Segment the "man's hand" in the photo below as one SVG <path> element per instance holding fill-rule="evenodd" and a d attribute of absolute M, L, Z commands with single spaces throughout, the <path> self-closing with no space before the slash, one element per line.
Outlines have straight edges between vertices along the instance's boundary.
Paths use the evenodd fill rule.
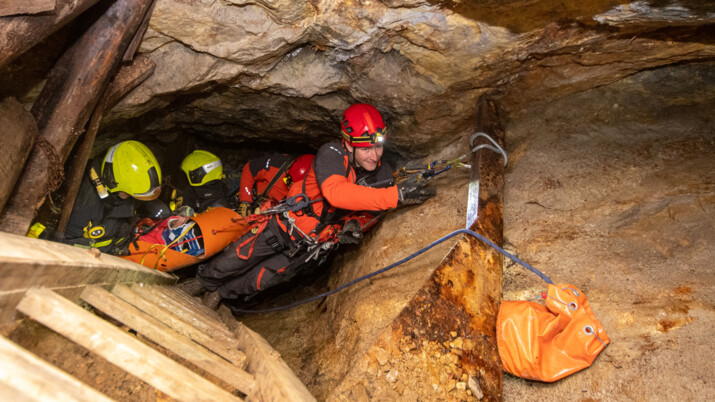
<path fill-rule="evenodd" d="M 422 203 L 436 195 L 436 190 L 432 188 L 427 188 L 423 186 L 427 183 L 423 180 L 415 180 L 409 177 L 408 179 L 398 184 L 397 183 L 398 191 L 398 206 L 407 205 L 414 205 Z"/>
<path fill-rule="evenodd" d="M 240 203 L 238 208 L 238 212 L 241 216 L 245 218 L 249 213 L 250 203 L 245 201 Z"/>
<path fill-rule="evenodd" d="M 337 235 L 338 242 L 342 244 L 359 244 L 363 237 L 361 230 L 361 226 L 357 220 L 351 219 L 346 223 Z"/>

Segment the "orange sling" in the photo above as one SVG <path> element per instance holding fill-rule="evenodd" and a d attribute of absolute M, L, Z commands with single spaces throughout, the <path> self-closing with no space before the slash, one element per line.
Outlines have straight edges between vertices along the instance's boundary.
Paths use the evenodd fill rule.
<path fill-rule="evenodd" d="M 584 294 L 573 285 L 549 284 L 547 292 L 541 296 L 545 299 L 545 305 L 531 301 L 502 301 L 497 320 L 497 338 L 498 350 L 505 370 L 519 377 L 547 382 L 553 382 L 590 366 L 596 357 L 610 341 L 602 326 L 595 316 Z"/>

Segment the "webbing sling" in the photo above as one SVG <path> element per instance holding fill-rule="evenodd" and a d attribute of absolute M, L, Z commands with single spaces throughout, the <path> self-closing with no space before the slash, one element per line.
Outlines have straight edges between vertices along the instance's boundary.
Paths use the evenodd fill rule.
<path fill-rule="evenodd" d="M 291 160 L 288 160 L 283 163 L 267 186 L 264 190 L 256 199 L 265 199 L 272 188 L 282 175 L 288 168 L 292 162 Z"/>

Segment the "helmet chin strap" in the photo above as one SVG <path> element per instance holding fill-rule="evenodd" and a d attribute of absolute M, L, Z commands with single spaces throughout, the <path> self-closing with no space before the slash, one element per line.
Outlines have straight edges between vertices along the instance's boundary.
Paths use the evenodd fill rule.
<path fill-rule="evenodd" d="M 355 157 L 354 153 L 355 147 L 351 146 L 353 150 L 354 151 L 350 151 L 346 145 L 348 145 L 347 141 L 343 139 L 343 147 L 349 155 L 349 159 L 348 157 L 350 163 L 353 168 L 357 168 L 358 167 L 355 161 Z"/>

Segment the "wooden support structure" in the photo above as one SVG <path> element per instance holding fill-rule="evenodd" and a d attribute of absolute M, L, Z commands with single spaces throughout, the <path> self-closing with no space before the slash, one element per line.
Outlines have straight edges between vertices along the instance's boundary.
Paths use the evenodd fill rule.
<path fill-rule="evenodd" d="M 5 324 L 15 320 L 15 306 L 30 287 L 37 286 L 47 287 L 58 292 L 74 301 L 79 301 L 79 295 L 85 285 L 94 284 L 108 286 L 118 283 L 173 284 L 176 280 L 173 275 L 150 269 L 111 255 L 91 253 L 87 250 L 63 244 L 0 232 L 0 289 L 0 323 Z"/>
<path fill-rule="evenodd" d="M 175 277 L 116 257 L 81 248 L 0 232 L 0 314 L 3 334 L 23 344 L 27 351 L 0 336 L 0 400 L 55 400 L 102 401 L 110 399 L 98 392 L 119 393 L 125 382 L 114 384 L 99 379 L 88 368 L 110 363 L 120 378 L 136 377 L 141 388 L 147 386 L 176 400 L 197 401 L 265 400 L 314 401 L 310 393 L 279 357 L 278 353 L 259 335 L 242 326 L 237 332 L 230 331 L 217 314 L 182 292 L 162 285 L 175 283 Z M 68 350 L 59 358 L 71 364 L 55 362 L 71 375 L 32 355 L 33 350 L 51 360 L 44 351 L 66 345 Z M 55 333 L 50 333 L 32 322 L 37 322 Z M 81 382 L 86 380 L 97 390 Z M 26 342 L 28 334 L 34 338 Z M 76 364 L 80 361 L 93 364 Z"/>
<path fill-rule="evenodd" d="M 239 322 L 235 331 L 240 343 L 245 349 L 248 359 L 248 366 L 250 370 L 256 377 L 258 388 L 258 397 L 265 401 L 315 401 L 315 399 L 280 357 L 276 351 L 258 334 Z"/>
<path fill-rule="evenodd" d="M 208 334 L 188 323 L 183 319 L 178 317 L 168 310 L 156 305 L 152 301 L 144 299 L 143 297 L 127 287 L 123 286 L 116 286 L 112 291 L 113 294 L 148 314 L 180 334 L 205 347 L 215 353 L 223 357 L 235 365 L 242 368 L 245 364 L 245 355 L 236 349 L 237 343 L 231 344 L 222 339 L 214 337 L 215 334 Z"/>
<path fill-rule="evenodd" d="M 381 394 L 385 388 L 371 387 L 376 377 L 366 367 L 379 367 L 379 356 L 390 356 L 391 368 L 401 376 L 414 376 L 409 382 L 431 384 L 429 392 L 445 393 L 460 387 L 480 399 L 491 401 L 502 400 L 502 368 L 496 341 L 496 320 L 502 297 L 502 256 L 489 246 L 470 236 L 464 236 L 453 248 L 427 281 L 351 371 L 330 397 L 339 400 L 366 393 L 376 399 L 390 399 L 390 394 Z M 500 154 L 483 149 L 478 160 L 480 177 L 478 218 L 470 228 L 500 246 L 503 241 L 503 209 L 504 162 Z M 477 104 L 477 131 L 486 132 L 503 147 L 505 132 L 497 105 L 483 96 Z M 431 393 L 421 396 L 429 400 Z M 413 362 L 403 366 L 401 362 Z M 423 358 L 412 359 L 415 355 Z"/>
<path fill-rule="evenodd" d="M 110 399 L 71 376 L 18 346 L 0 335 L 0 389 L 0 400 L 13 401 L 74 401 L 99 402 L 110 401 Z"/>
<path fill-rule="evenodd" d="M 193 342 L 132 305 L 120 299 L 109 292 L 97 286 L 89 286 L 83 291 L 81 298 L 92 306 L 126 325 L 142 335 L 170 350 L 177 355 L 189 361 L 198 367 L 213 375 L 247 395 L 251 395 L 255 386 L 255 380 L 253 376 L 238 368 L 219 356 Z"/>
<path fill-rule="evenodd" d="M 1 212 L 14 187 L 21 173 L 38 132 L 37 126 L 33 117 L 19 102 L 11 97 L 0 101 L 0 126 L 5 134 L 3 138 L 3 144 L 0 148 L 0 161 L 4 161 L 0 166 L 0 210 Z"/>
<path fill-rule="evenodd" d="M 21 14 L 34 14 L 54 11 L 56 0 L 0 0 L 0 17 Z"/>
<path fill-rule="evenodd" d="M 132 90 L 152 74 L 156 66 L 154 62 L 147 56 L 140 56 L 128 65 L 123 65 L 110 84 L 93 113 L 86 131 L 76 152 L 68 177 L 66 194 L 57 228 L 57 232 L 64 232 L 69 221 L 74 204 L 99 127 L 104 113 L 109 110 Z"/>
<path fill-rule="evenodd" d="M 47 289 L 30 289 L 16 308 L 26 315 L 84 347 L 96 353 L 115 365 L 123 369 L 175 399 L 189 401 L 230 401 L 239 399 L 136 339 L 78 306 Z"/>
<path fill-rule="evenodd" d="M 16 321 L 14 325 L 25 325 L 36 321 L 82 347 L 83 358 L 100 357 L 160 391 L 175 399 L 189 401 L 214 400 L 218 401 L 241 400 L 242 396 L 254 401 L 314 401 L 315 399 L 275 351 L 261 336 L 239 323 L 230 341 L 204 332 L 204 336 L 185 336 L 183 327 L 174 325 L 177 321 L 188 325 L 171 310 L 167 310 L 140 297 L 127 287 L 117 286 L 113 294 L 99 286 L 90 285 L 83 288 L 80 298 L 95 310 L 83 308 L 48 288 L 29 288 L 15 308 L 28 318 Z M 108 400 L 105 396 L 5 339 L 0 336 L 0 398 L 16 400 Z M 143 285 L 138 293 L 151 290 L 154 294 L 171 295 L 174 303 L 182 303 L 187 296 L 175 290 L 155 285 Z M 221 334 L 229 332 L 225 325 L 212 317 L 198 317 L 212 329 L 222 327 Z M 215 344 L 222 344 L 221 348 L 209 347 L 196 339 L 214 338 Z M 200 308 L 193 308 L 195 302 L 186 303 L 194 315 L 201 316 Z M 81 380 L 84 374 L 81 370 L 71 371 L 74 367 L 66 368 Z M 229 360 L 241 356 L 240 365 Z M 194 335 L 199 329 L 191 325 Z M 40 344 L 44 342 L 41 338 L 34 341 Z M 112 317 L 109 322 L 100 317 Z M 52 345 L 57 347 L 56 338 Z M 90 355 L 84 355 L 86 349 Z"/>
<path fill-rule="evenodd" d="M 61 28 L 99 1 L 100 0 L 56 0 L 55 12 L 32 15 L 26 15 L 0 18 L 0 69 Z M 26 0 L 10 0 L 25 2 Z"/>
<path fill-rule="evenodd" d="M 0 230 L 23 235 L 27 230 L 37 210 L 42 204 L 47 194 L 57 188 L 63 179 L 62 171 L 65 160 L 96 106 L 109 81 L 116 71 L 130 43 L 154 0 L 115 0 L 104 12 L 64 54 L 53 68 L 41 93 L 33 106 L 32 113 L 37 122 L 40 134 L 13 195 L 0 216 Z"/>

